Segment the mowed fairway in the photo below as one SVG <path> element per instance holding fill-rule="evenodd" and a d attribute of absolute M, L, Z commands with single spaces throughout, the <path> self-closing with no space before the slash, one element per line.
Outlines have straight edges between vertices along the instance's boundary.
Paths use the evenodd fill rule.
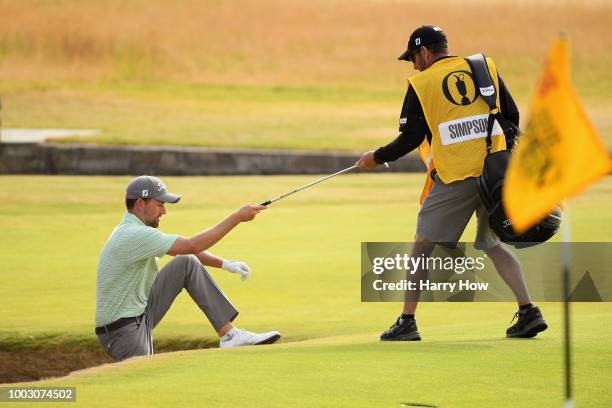
<path fill-rule="evenodd" d="M 403 403 L 418 403 L 446 407 L 560 406 L 562 402 L 562 327 L 560 304 L 540 304 L 551 328 L 535 340 L 513 341 L 502 337 L 516 307 L 511 303 L 449 304 L 429 303 L 420 305 L 418 325 L 425 340 L 421 343 L 381 344 L 377 337 L 399 313 L 400 304 L 360 303 L 360 241 L 408 241 L 413 235 L 423 174 L 358 174 L 343 176 L 279 202 L 250 223 L 241 225 L 213 251 L 223 257 L 248 261 L 254 272 L 246 283 L 223 271 L 211 271 L 241 313 L 235 324 L 253 330 L 279 329 L 283 334 L 282 344 L 230 350 L 210 349 L 161 354 L 77 372 L 68 377 L 36 383 L 77 387 L 77 406 L 343 406 L 399 406 Z M 93 324 L 97 255 L 109 232 L 123 214 L 121 195 L 129 177 L 2 177 L 0 183 L 3 198 L 1 210 L 0 263 L 0 340 L 4 344 L 21 342 L 94 343 Z M 169 207 L 160 229 L 190 235 L 212 224 L 246 201 L 258 202 L 312 180 L 309 176 L 164 178 L 171 190 L 183 194 L 181 203 Z M 612 305 L 594 303 L 573 305 L 576 406 L 611 406 Z M 612 198 L 612 179 L 608 178 L 569 202 L 574 241 L 609 241 L 612 216 L 606 211 Z M 195 339 L 214 342 L 215 334 L 186 293 L 181 294 L 154 334 L 156 341 L 167 342 Z M 475 233 L 472 223 L 463 238 L 470 241 Z"/>

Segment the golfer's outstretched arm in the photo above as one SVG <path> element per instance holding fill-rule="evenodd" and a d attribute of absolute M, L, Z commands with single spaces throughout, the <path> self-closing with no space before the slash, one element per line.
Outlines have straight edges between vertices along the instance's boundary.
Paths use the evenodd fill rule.
<path fill-rule="evenodd" d="M 167 253 L 170 255 L 192 254 L 197 255 L 214 245 L 241 222 L 247 222 L 253 220 L 258 213 L 267 207 L 255 204 L 248 204 L 231 214 L 216 225 L 189 238 L 185 237 L 179 237 Z"/>

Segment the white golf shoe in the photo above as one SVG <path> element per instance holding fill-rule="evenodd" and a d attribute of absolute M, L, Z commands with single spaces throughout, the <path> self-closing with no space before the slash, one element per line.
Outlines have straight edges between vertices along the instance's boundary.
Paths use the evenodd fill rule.
<path fill-rule="evenodd" d="M 233 328 L 228 333 L 221 337 L 220 342 L 220 348 L 229 348 L 243 346 L 253 345 L 272 344 L 282 337 L 278 331 L 272 331 L 264 333 L 254 333 L 243 329 Z"/>

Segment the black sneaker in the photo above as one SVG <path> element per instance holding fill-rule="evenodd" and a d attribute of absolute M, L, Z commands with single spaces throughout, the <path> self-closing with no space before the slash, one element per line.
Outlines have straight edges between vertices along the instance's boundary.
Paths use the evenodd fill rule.
<path fill-rule="evenodd" d="M 534 306 L 523 311 L 519 310 L 514 316 L 511 322 L 516 318 L 518 318 L 517 322 L 506 331 L 507 337 L 520 338 L 531 338 L 535 336 L 540 332 L 547 330 L 548 326 L 543 317 L 539 308 Z"/>
<path fill-rule="evenodd" d="M 416 323 L 415 318 L 408 319 L 404 319 L 400 316 L 392 326 L 388 330 L 381 334 L 380 339 L 382 341 L 420 341 L 421 339 Z"/>

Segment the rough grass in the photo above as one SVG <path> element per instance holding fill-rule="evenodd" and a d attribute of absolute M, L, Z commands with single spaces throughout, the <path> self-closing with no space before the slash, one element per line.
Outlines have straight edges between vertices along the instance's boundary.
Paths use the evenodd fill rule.
<path fill-rule="evenodd" d="M 102 135 L 90 141 L 106 143 L 180 144 L 206 146 L 364 150 L 377 147 L 391 139 L 395 134 L 406 77 L 413 72 L 410 64 L 396 61 L 412 28 L 426 22 L 438 24 L 447 31 L 452 52 L 464 55 L 482 51 L 494 57 L 525 115 L 543 58 L 552 39 L 563 30 L 574 44 L 572 60 L 576 85 L 597 127 L 612 148 L 611 102 L 609 96 L 612 85 L 608 70 L 612 62 L 612 40 L 607 31 L 612 22 L 612 6 L 607 2 L 455 2 L 440 0 L 425 4 L 387 0 L 278 1 L 207 1 L 183 0 L 172 2 L 132 0 L 80 1 L 0 1 L 0 94 L 3 104 L 3 127 L 57 127 L 102 129 Z"/>
<path fill-rule="evenodd" d="M 485 50 L 504 62 L 517 62 L 503 71 L 534 77 L 539 62 L 549 43 L 560 31 L 566 32 L 577 45 L 575 55 L 582 78 L 588 72 L 598 76 L 606 73 L 611 58 L 612 42 L 607 29 L 612 21 L 612 8 L 608 2 L 546 2 L 526 1 L 513 3 L 472 1 L 460 3 L 444 0 L 427 3 L 365 0 L 297 1 L 263 0 L 213 1 L 181 0 L 173 2 L 133 0 L 129 1 L 114 0 L 94 1 L 63 0 L 58 2 L 36 0 L 0 2 L 0 50 L 2 54 L 1 77 L 13 80 L 131 79 L 158 79 L 225 84 L 282 85 L 324 85 L 354 84 L 389 87 L 397 85 L 402 71 L 395 60 L 405 45 L 407 36 L 414 27 L 424 23 L 436 23 L 447 31 L 453 51 L 462 54 Z"/>

